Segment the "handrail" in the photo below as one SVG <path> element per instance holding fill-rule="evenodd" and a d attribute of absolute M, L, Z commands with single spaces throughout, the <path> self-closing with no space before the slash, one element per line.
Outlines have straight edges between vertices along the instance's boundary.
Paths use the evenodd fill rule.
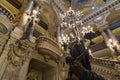
<path fill-rule="evenodd" d="M 90 62 L 94 64 L 100 65 L 107 66 L 111 68 L 114 68 L 115 64 L 119 64 L 120 66 L 120 62 L 119 62 L 116 60 L 117 61 L 113 60 L 103 59 L 93 58 L 89 60 L 91 61 Z"/>
<path fill-rule="evenodd" d="M 51 41 L 57 45 L 59 48 L 59 44 L 54 40 L 48 36 L 40 36 L 39 39 L 42 38 L 43 38 L 47 39 Z"/>
<path fill-rule="evenodd" d="M 54 53 L 58 55 L 60 56 L 62 53 L 62 51 L 55 47 L 47 44 L 48 45 L 44 44 L 42 46 L 42 42 L 41 45 L 40 44 L 38 48 L 41 49 L 46 49 L 50 51 L 52 51 L 52 55 Z M 50 53 L 49 52 L 49 54 L 50 54 Z M 60 54 L 58 54 L 58 53 L 59 53 Z"/>
<path fill-rule="evenodd" d="M 61 55 L 63 52 L 61 48 L 59 46 L 57 42 L 48 36 L 40 36 L 37 40 L 38 45 L 38 49 L 46 49 L 52 51 L 52 52 L 57 54 L 57 55 L 61 56 Z M 59 53 L 59 54 L 58 55 L 58 53 Z"/>

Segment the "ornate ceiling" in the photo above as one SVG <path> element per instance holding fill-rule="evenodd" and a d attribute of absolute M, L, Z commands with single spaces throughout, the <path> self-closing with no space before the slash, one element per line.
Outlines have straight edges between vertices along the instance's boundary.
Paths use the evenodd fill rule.
<path fill-rule="evenodd" d="M 62 0 L 64 4 L 60 6 L 63 6 L 64 10 L 63 8 L 64 11 L 68 10 L 70 6 L 74 9 L 77 10 L 79 10 L 83 12 L 84 15 L 85 13 L 85 15 L 90 13 L 92 11 L 100 6 L 105 2 L 107 1 L 105 0 Z M 54 1 L 58 1 L 60 0 L 56 0 Z"/>
<path fill-rule="evenodd" d="M 55 3 L 53 6 L 52 3 L 54 2 L 58 5 L 58 9 L 61 8 L 62 8 L 63 11 L 69 10 L 67 9 L 71 6 L 75 9 L 80 10 L 84 13 L 82 14 L 87 14 L 91 11 L 91 7 L 94 6 L 99 6 L 105 1 L 101 0 L 35 0 L 36 2 L 36 4 L 40 4 L 41 6 L 39 18 L 48 25 L 48 29 L 50 33 L 53 33 L 53 36 L 56 30 L 56 26 L 57 27 L 59 23 L 58 23 L 59 21 L 58 16 L 59 12 L 57 13 L 55 12 L 54 7 Z M 25 9 L 27 5 L 29 0 L 17 0 L 22 6 L 22 8 L 20 8 L 20 12 L 23 11 L 25 10 L 23 9 Z"/>

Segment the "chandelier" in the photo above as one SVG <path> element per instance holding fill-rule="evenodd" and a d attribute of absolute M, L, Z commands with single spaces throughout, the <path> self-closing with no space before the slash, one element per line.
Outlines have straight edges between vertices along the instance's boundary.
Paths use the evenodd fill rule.
<path fill-rule="evenodd" d="M 74 38 L 74 42 L 75 40 L 79 40 L 85 36 L 85 34 L 92 32 L 94 32 L 92 27 L 91 26 L 83 27 L 82 20 L 81 20 L 83 16 L 84 15 L 82 11 L 77 11 L 73 10 L 70 6 L 69 10 L 63 13 L 60 13 L 60 17 L 59 15 L 60 19 L 60 24 L 62 31 L 62 33 L 59 39 L 60 42 L 58 42 L 62 45 L 68 45 L 71 41 L 70 42 L 71 37 Z M 65 30 L 68 29 L 72 31 L 72 32 L 69 33 L 69 37 L 68 34 L 65 33 Z M 75 34 L 72 34 L 73 33 Z"/>
<path fill-rule="evenodd" d="M 82 11 L 74 11 L 70 6 L 69 10 L 62 14 L 60 14 L 61 23 L 61 27 L 64 28 L 68 27 L 69 28 L 75 28 L 77 24 L 78 26 L 81 22 L 81 20 L 80 20 L 83 14 Z"/>
<path fill-rule="evenodd" d="M 60 37 L 60 44 L 61 42 L 63 46 L 63 43 L 68 45 L 70 41 L 70 36 L 68 36 L 68 34 L 65 34 L 65 29 L 69 29 L 73 31 L 74 31 L 75 34 L 70 33 L 72 34 L 70 34 L 72 38 L 73 37 L 76 38 L 76 35 L 78 40 L 80 38 L 79 29 L 78 29 L 81 24 L 81 20 L 80 20 L 83 14 L 82 11 L 74 11 L 70 6 L 69 10 L 62 14 L 60 14 L 60 18 L 61 24 L 60 25 L 63 31 L 62 35 Z"/>
<path fill-rule="evenodd" d="M 68 35 L 66 34 L 67 35 L 63 34 L 60 36 L 63 38 L 60 38 L 61 43 L 60 41 L 61 46 L 62 45 L 66 45 L 64 44 L 68 45 L 70 40 L 68 39 L 70 39 Z"/>
<path fill-rule="evenodd" d="M 82 35 L 85 36 L 85 34 L 92 33 L 96 33 L 93 31 L 93 27 L 88 26 L 86 27 L 82 27 L 81 30 Z"/>

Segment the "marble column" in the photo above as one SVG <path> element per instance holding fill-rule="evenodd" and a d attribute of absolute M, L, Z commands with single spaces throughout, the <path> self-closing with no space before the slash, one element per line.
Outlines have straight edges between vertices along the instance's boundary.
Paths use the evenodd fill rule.
<path fill-rule="evenodd" d="M 112 31 L 109 29 L 107 29 L 107 32 L 109 36 L 113 41 L 112 40 L 113 46 L 113 48 L 117 56 L 118 54 L 119 56 L 120 52 L 119 43 Z"/>
<path fill-rule="evenodd" d="M 34 5 L 34 1 L 32 0 L 30 0 L 27 6 L 27 7 L 23 13 L 20 21 L 18 24 L 18 27 L 23 30 L 25 30 L 23 29 L 27 26 L 28 20 L 30 17 L 30 15 Z"/>
<path fill-rule="evenodd" d="M 57 42 L 61 42 L 59 41 L 60 35 L 60 26 L 58 26 L 57 29 Z"/>
<path fill-rule="evenodd" d="M 105 42 L 111 53 L 111 56 L 114 57 L 115 55 L 114 51 L 113 51 L 109 45 L 109 35 L 107 35 L 102 29 L 101 33 L 103 37 Z"/>
<path fill-rule="evenodd" d="M 28 4 L 27 8 L 25 12 L 28 14 L 26 15 L 30 15 L 31 12 L 34 4 L 34 1 L 32 0 L 30 0 Z"/>
<path fill-rule="evenodd" d="M 61 77 L 61 62 L 59 60 L 57 63 L 57 80 L 62 80 Z"/>
<path fill-rule="evenodd" d="M 23 65 L 20 70 L 20 74 L 19 75 L 18 80 L 26 80 L 29 67 L 30 59 L 27 59 Z"/>
<path fill-rule="evenodd" d="M 106 44 L 107 45 L 109 38 L 107 34 L 103 31 L 101 31 L 101 33 L 103 37 Z"/>
<path fill-rule="evenodd" d="M 14 37 L 16 39 L 20 39 L 24 34 L 25 27 L 26 29 L 27 27 L 28 26 L 30 22 L 29 23 L 30 15 L 34 5 L 34 1 L 32 0 L 30 1 L 29 2 L 27 6 L 27 9 L 26 7 L 24 11 L 21 15 L 21 18 L 18 23 L 13 32 L 11 33 L 13 34 L 12 37 Z"/>
<path fill-rule="evenodd" d="M 36 23 L 37 21 L 38 23 L 38 19 L 37 16 L 39 12 L 40 8 L 40 6 L 38 5 L 36 5 L 33 11 L 31 23 L 34 25 L 31 26 L 30 35 L 29 33 L 30 38 L 32 38 L 33 30 L 34 32 L 34 27 Z"/>
<path fill-rule="evenodd" d="M 117 41 L 115 36 L 112 31 L 111 31 L 108 27 L 107 32 L 110 38 L 114 40 L 115 41 Z"/>
<path fill-rule="evenodd" d="M 0 80 L 2 80 L 3 74 L 4 76 L 4 71 L 5 71 L 9 62 L 8 63 L 7 56 L 4 60 L 4 61 L 0 69 Z"/>

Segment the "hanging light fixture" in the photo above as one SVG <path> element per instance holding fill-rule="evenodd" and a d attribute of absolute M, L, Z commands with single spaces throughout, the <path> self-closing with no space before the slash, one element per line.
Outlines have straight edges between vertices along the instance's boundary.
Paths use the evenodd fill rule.
<path fill-rule="evenodd" d="M 82 31 L 81 29 L 82 32 L 80 32 L 84 35 L 82 36 L 85 36 L 85 34 L 92 33 L 96 33 L 93 31 L 93 27 L 89 26 L 85 27 L 82 27 Z"/>
<path fill-rule="evenodd" d="M 60 25 L 62 30 L 64 30 L 64 34 L 63 32 L 61 36 L 60 35 L 60 40 L 59 41 L 61 42 L 59 42 L 62 46 L 63 44 L 63 43 L 68 45 L 70 41 L 70 37 L 71 37 L 76 40 L 80 41 L 81 37 L 83 37 L 86 33 L 93 32 L 93 28 L 89 26 L 85 27 L 81 27 L 83 26 L 83 24 L 82 20 L 81 20 L 83 16 L 83 12 L 79 10 L 77 11 L 72 9 L 72 7 L 70 7 L 69 10 L 65 11 L 67 12 L 62 13 L 61 12 L 59 16 L 60 20 Z M 70 33 L 67 33 L 66 35 L 65 30 L 68 29 L 74 32 L 75 34 L 74 35 Z"/>
<path fill-rule="evenodd" d="M 72 7 L 70 7 L 69 10 L 62 14 L 60 14 L 60 21 L 61 21 L 61 24 L 60 25 L 62 29 L 64 30 L 68 28 L 73 30 L 72 31 L 74 31 L 75 35 L 73 35 L 72 33 L 71 34 L 69 34 L 70 36 L 68 36 L 69 35 L 64 33 L 64 35 L 62 34 L 60 38 L 61 38 L 60 43 L 62 43 L 62 44 L 64 43 L 64 44 L 68 44 L 70 42 L 70 36 L 73 38 L 80 37 L 80 36 L 78 36 L 79 35 L 79 30 L 78 29 L 79 26 L 81 25 L 81 22 L 83 22 L 80 20 L 81 19 L 82 13 L 81 11 L 76 11 L 72 9 Z M 65 40 L 66 37 L 66 40 Z M 78 38 L 78 39 L 80 39 Z M 67 36 L 66 35 L 67 35 Z"/>

